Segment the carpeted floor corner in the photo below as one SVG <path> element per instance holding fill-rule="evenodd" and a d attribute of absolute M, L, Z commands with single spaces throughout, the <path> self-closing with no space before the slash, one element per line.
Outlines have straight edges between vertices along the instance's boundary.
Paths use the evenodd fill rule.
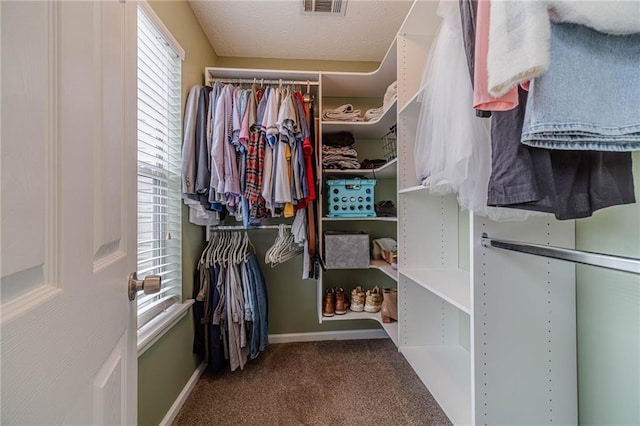
<path fill-rule="evenodd" d="M 243 371 L 203 374 L 175 420 L 174 425 L 410 425 L 450 425 L 449 420 L 392 342 L 388 339 L 374 340 L 332 341 L 301 343 L 273 344 L 258 358 L 249 362 Z"/>

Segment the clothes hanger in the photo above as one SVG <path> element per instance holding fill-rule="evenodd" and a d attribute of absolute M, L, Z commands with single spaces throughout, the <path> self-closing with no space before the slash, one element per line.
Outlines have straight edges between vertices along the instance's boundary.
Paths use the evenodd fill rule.
<path fill-rule="evenodd" d="M 303 100 L 305 103 L 309 103 L 311 102 L 313 98 L 310 93 L 310 82 L 311 81 L 307 80 L 306 94 L 304 94 L 303 99 Z"/>
<path fill-rule="evenodd" d="M 240 235 L 237 231 L 233 233 L 231 252 L 229 257 L 230 259 L 230 263 L 235 264 L 239 263 L 238 262 L 238 253 L 240 246 Z"/>
<path fill-rule="evenodd" d="M 200 259 L 198 263 L 199 265 L 203 265 L 206 262 L 208 251 L 210 248 L 215 237 L 216 236 L 212 235 L 207 244 L 207 245 L 203 251 L 202 251 Z"/>
<path fill-rule="evenodd" d="M 245 237 L 249 248 L 246 253 L 246 261 L 248 261 L 249 255 L 251 254 L 255 254 L 258 252 L 257 251 L 250 238 L 248 234 L 248 233 L 245 232 Z"/>
<path fill-rule="evenodd" d="M 239 231 L 234 233 L 235 239 L 234 261 L 235 264 L 239 264 L 242 262 L 243 254 L 242 249 L 243 251 L 243 238 Z"/>
<path fill-rule="evenodd" d="M 248 233 L 245 231 L 242 236 L 242 241 L 241 258 L 241 262 L 247 263 L 248 259 L 249 251 L 248 243 L 249 245 Z"/>
<path fill-rule="evenodd" d="M 282 226 L 277 227 L 279 230 L 275 240 L 271 247 L 269 248 L 265 254 L 265 263 L 270 264 L 272 263 L 272 259 L 275 259 L 274 255 L 279 248 L 283 236 L 282 235 Z"/>
<path fill-rule="evenodd" d="M 303 249 L 293 242 L 293 234 L 291 233 L 286 225 L 280 223 L 278 236 L 274 244 L 265 257 L 265 263 L 269 263 L 273 267 L 294 257 L 301 253 Z"/>
<path fill-rule="evenodd" d="M 221 261 L 224 266 L 226 266 L 230 264 L 230 253 L 233 247 L 233 234 L 228 232 L 228 238 L 225 246 L 223 249 L 221 257 Z"/>
<path fill-rule="evenodd" d="M 222 265 L 222 253 L 226 245 L 227 238 L 228 236 L 226 231 L 225 231 L 223 232 L 222 232 L 219 239 L 218 239 L 216 248 L 213 254 L 212 259 L 213 263 L 217 265 Z"/>
<path fill-rule="evenodd" d="M 219 239 L 219 234 L 216 232 L 214 232 L 210 239 L 209 243 L 207 247 L 203 253 L 203 257 L 204 259 L 201 258 L 201 263 L 205 263 L 208 269 L 211 265 L 211 254 L 217 243 L 218 237 Z"/>
<path fill-rule="evenodd" d="M 303 250 L 304 249 L 294 242 L 294 237 L 288 228 L 284 230 L 285 234 L 285 242 L 283 245 L 283 249 L 278 253 L 278 257 L 277 259 L 278 263 L 283 263 L 302 253 Z"/>

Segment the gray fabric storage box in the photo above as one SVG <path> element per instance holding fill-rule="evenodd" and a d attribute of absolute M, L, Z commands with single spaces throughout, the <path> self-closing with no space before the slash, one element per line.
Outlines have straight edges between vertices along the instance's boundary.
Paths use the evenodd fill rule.
<path fill-rule="evenodd" d="M 327 269 L 360 269 L 369 268 L 370 262 L 370 248 L 369 235 L 363 232 L 328 231 L 324 233 L 324 243 L 325 265 Z"/>

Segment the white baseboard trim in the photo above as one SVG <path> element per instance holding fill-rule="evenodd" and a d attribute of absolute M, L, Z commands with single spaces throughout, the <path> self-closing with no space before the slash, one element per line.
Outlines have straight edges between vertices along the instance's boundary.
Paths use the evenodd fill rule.
<path fill-rule="evenodd" d="M 164 417 L 160 423 L 160 426 L 168 426 L 172 424 L 186 400 L 192 391 L 206 367 L 206 363 L 202 362 L 196 369 Z"/>
<path fill-rule="evenodd" d="M 300 333 L 278 334 L 269 334 L 269 343 L 279 344 L 280 343 L 305 342 L 335 340 L 350 340 L 373 339 L 389 338 L 387 334 L 383 329 L 366 329 L 364 330 L 357 330 L 335 331 Z"/>

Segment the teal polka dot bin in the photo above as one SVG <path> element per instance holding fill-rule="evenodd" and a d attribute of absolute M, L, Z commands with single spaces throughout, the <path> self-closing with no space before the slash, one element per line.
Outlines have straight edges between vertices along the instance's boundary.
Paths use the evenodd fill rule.
<path fill-rule="evenodd" d="M 376 183 L 376 179 L 339 179 L 337 180 L 327 180 L 328 192 L 327 190 L 328 206 L 327 216 L 336 218 L 371 217 L 376 217 L 374 205 L 374 188 Z"/>

